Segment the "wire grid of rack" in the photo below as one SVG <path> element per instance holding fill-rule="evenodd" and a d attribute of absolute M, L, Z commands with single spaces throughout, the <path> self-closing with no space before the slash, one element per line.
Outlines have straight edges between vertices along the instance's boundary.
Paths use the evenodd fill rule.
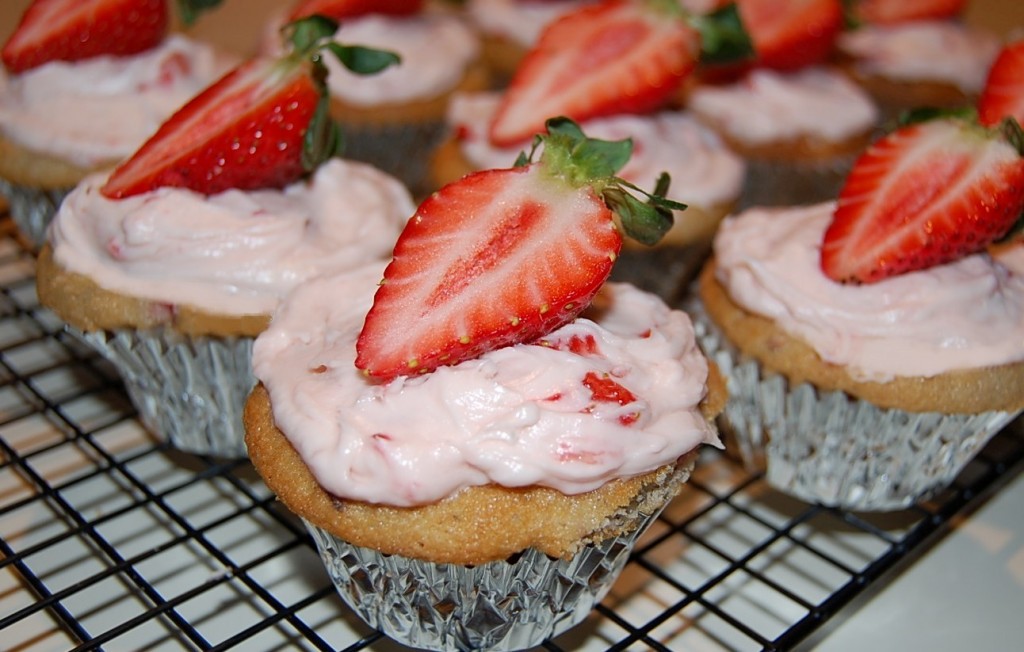
<path fill-rule="evenodd" d="M 0 606 L 0 640 L 5 650 L 292 650 L 396 650 L 401 648 L 363 625 L 338 598 L 302 525 L 276 502 L 246 461 L 229 462 L 183 454 L 158 443 L 139 425 L 115 373 L 91 351 L 63 333 L 60 321 L 39 305 L 34 292 L 34 255 L 15 239 L 7 219 L 0 221 Z M 582 625 L 544 645 L 549 650 L 788 650 L 840 621 L 855 601 L 868 597 L 897 567 L 910 563 L 957 518 L 1024 468 L 1024 430 L 1018 423 L 998 435 L 949 490 L 908 511 L 884 515 L 851 514 L 786 498 L 718 452 L 708 449 L 687 488 L 646 535 L 609 595 Z"/>

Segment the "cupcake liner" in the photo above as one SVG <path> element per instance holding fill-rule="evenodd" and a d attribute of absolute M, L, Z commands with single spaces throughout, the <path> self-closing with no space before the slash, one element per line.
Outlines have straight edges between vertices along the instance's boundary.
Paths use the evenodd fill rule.
<path fill-rule="evenodd" d="M 639 288 L 657 295 L 671 305 L 698 273 L 710 250 L 710 242 L 700 242 L 686 245 L 677 245 L 673 244 L 643 249 L 625 248 L 620 252 L 612 271 L 610 280 L 620 282 L 628 282 Z"/>
<path fill-rule="evenodd" d="M 194 453 L 231 458 L 246 457 L 242 416 L 245 401 L 256 382 L 251 367 L 252 338 L 188 337 L 167 328 L 139 331 L 128 329 L 82 333 L 68 328 L 108 359 L 120 372 L 128 394 L 144 425 L 152 432 L 178 449 Z"/>
<path fill-rule="evenodd" d="M 442 120 L 394 125 L 383 125 L 379 126 L 342 123 L 344 138 L 344 158 L 368 163 L 392 175 L 404 183 L 415 197 L 421 197 L 430 191 L 428 177 L 429 153 L 440 144 L 447 128 Z"/>
<path fill-rule="evenodd" d="M 0 194 L 7 198 L 12 219 L 22 234 L 33 248 L 38 249 L 44 244 L 48 225 L 57 211 L 63 198 L 71 191 L 73 187 L 50 189 L 44 189 L 14 184 L 0 177 Z"/>
<path fill-rule="evenodd" d="M 783 206 L 811 204 L 833 199 L 838 195 L 857 156 L 852 154 L 811 162 L 805 162 L 756 159 L 747 158 L 747 176 L 739 201 L 739 209 L 755 206 Z"/>
<path fill-rule="evenodd" d="M 571 558 L 552 558 L 531 548 L 510 559 L 473 566 L 432 563 L 354 546 L 306 521 L 332 582 L 343 599 L 369 626 L 406 645 L 431 650 L 519 650 L 529 648 L 580 623 L 606 594 L 626 564 L 637 539 L 656 518 L 656 514 L 645 515 L 631 532 L 585 546 Z"/>
<path fill-rule="evenodd" d="M 993 411 L 973 414 L 916 413 L 879 407 L 839 391 L 822 391 L 805 382 L 792 387 L 784 377 L 765 370 L 726 341 L 696 300 L 686 307 L 693 317 L 699 343 L 726 377 L 730 399 L 718 421 L 724 435 L 750 470 L 766 470 L 766 481 L 773 487 L 803 500 L 851 510 L 886 511 L 906 508 L 949 485 L 985 444 L 1020 412 Z"/>

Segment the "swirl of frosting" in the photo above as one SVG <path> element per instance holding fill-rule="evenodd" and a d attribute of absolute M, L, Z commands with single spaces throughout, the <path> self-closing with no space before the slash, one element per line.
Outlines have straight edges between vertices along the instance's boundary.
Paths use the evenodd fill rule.
<path fill-rule="evenodd" d="M 85 168 L 117 161 L 133 153 L 172 113 L 225 72 L 230 62 L 218 56 L 211 47 L 179 35 L 171 35 L 155 48 L 129 57 L 101 56 L 78 62 L 52 62 L 16 76 L 8 76 L 0 71 L 0 129 L 5 137 L 30 149 L 54 155 Z"/>
<path fill-rule="evenodd" d="M 827 68 L 807 68 L 796 72 L 786 73 L 764 69 L 753 70 L 736 83 L 720 86 L 714 85 L 698 86 L 691 94 L 688 105 L 693 114 L 708 120 L 735 141 L 757 145 L 810 136 L 835 141 L 857 136 L 869 131 L 879 119 L 878 109 L 867 94 L 843 74 Z"/>
<path fill-rule="evenodd" d="M 632 139 L 634 146 L 633 155 L 618 175 L 641 187 L 653 187 L 661 172 L 666 171 L 671 175 L 671 196 L 682 202 L 706 207 L 731 201 L 739 194 L 745 175 L 745 165 L 742 159 L 726 147 L 714 133 L 686 114 L 678 112 L 663 112 L 645 116 L 626 114 L 589 120 L 580 125 L 589 137 L 610 140 Z M 449 104 L 447 119 L 457 136 L 463 156 L 477 169 L 506 168 L 514 163 L 520 151 L 529 146 L 497 148 L 490 143 L 487 135 L 490 122 L 501 101 L 500 94 L 493 92 L 457 93 Z"/>
<path fill-rule="evenodd" d="M 867 76 L 878 76 L 905 82 L 926 81 L 947 82 L 969 93 L 979 93 L 985 81 L 989 67 L 998 53 L 1001 41 L 993 34 L 952 21 L 915 21 L 889 26 L 868 25 L 843 33 L 838 42 L 839 50 L 855 59 L 855 68 Z"/>
<path fill-rule="evenodd" d="M 834 201 L 801 208 L 755 208 L 725 219 L 715 240 L 716 275 L 734 302 L 752 312 L 770 318 L 783 330 L 806 341 L 824 361 L 844 366 L 858 380 L 885 382 L 899 376 L 932 376 L 956 369 L 978 368 L 1024 360 L 1024 276 L 984 254 L 972 255 L 953 263 L 892 277 L 874 284 L 848 285 L 832 282 L 820 270 L 820 245 L 834 209 Z"/>
<path fill-rule="evenodd" d="M 354 367 L 355 342 L 384 266 L 371 264 L 360 274 L 320 277 L 298 288 L 283 303 L 269 329 L 257 338 L 253 354 L 255 374 L 269 391 L 276 421 L 325 490 L 338 496 L 375 503 L 403 506 L 430 503 L 466 487 L 495 483 L 509 487 L 543 485 L 570 495 L 591 490 L 615 478 L 644 473 L 673 461 L 703 443 L 718 444 L 717 435 L 698 407 L 706 392 L 708 365 L 695 343 L 691 322 L 683 312 L 671 310 L 658 298 L 623 284 L 608 284 L 597 299 L 601 306 L 594 320 L 581 318 L 544 338 L 546 344 L 521 344 L 492 351 L 480 357 L 422 375 L 375 385 Z M 583 380 L 590 373 L 609 374 L 637 398 L 628 404 L 596 402 Z M 587 342 L 590 354 L 569 351 L 572 342 Z M 347 302 L 331 301 L 332 296 L 351 297 Z"/>
<path fill-rule="evenodd" d="M 548 24 L 565 14 L 588 4 L 592 4 L 595 0 L 528 1 L 520 0 L 467 0 L 466 9 L 469 18 L 485 33 L 503 36 L 523 47 L 531 47 Z"/>
<path fill-rule="evenodd" d="M 70 193 L 59 209 L 48 235 L 57 263 L 66 269 L 86 276 L 108 290 L 163 303 L 188 305 L 223 315 L 270 314 L 287 291 L 300 282 L 324 272 L 350 269 L 388 256 L 406 220 L 415 211 L 412 200 L 403 184 L 369 165 L 335 158 L 321 166 L 309 180 L 297 182 L 281 190 L 227 191 L 210 197 L 181 188 L 164 188 L 114 201 L 99 193 L 107 175 L 91 175 Z"/>

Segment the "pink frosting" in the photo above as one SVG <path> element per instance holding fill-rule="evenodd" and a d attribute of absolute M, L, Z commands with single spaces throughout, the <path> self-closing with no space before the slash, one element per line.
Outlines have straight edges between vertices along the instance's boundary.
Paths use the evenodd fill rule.
<path fill-rule="evenodd" d="M 369 265 L 359 274 L 321 277 L 293 291 L 254 346 L 254 371 L 270 392 L 276 421 L 326 491 L 350 499 L 401 506 L 434 502 L 467 487 L 494 483 L 509 487 L 542 485 L 570 494 L 589 491 L 617 478 L 643 473 L 669 463 L 703 443 L 718 444 L 716 432 L 700 413 L 699 404 L 706 392 L 707 362 L 695 344 L 692 323 L 683 312 L 670 310 L 661 300 L 627 285 L 608 284 L 598 299 L 603 308 L 595 321 L 581 318 L 544 338 L 557 346 L 517 345 L 498 349 L 471 361 L 383 384 L 373 384 L 354 367 L 355 343 L 384 265 Z M 582 379 L 590 372 L 609 374 L 638 398 L 628 405 L 594 402 Z M 558 346 L 574 338 L 593 339 L 598 353 L 584 356 Z"/>
<path fill-rule="evenodd" d="M 899 376 L 932 376 L 954 370 L 1024 361 L 1024 274 L 1010 265 L 997 262 L 985 253 L 969 256 L 954 263 L 897 276 L 873 284 L 847 285 L 831 281 L 820 270 L 820 245 L 834 209 L 833 202 L 798 208 L 755 208 L 724 220 L 714 242 L 717 276 L 732 299 L 747 310 L 771 318 L 779 327 L 809 343 L 824 361 L 844 366 L 855 378 L 883 382 Z M 1007 262 L 1020 261 L 1019 248 L 1005 254 Z"/>

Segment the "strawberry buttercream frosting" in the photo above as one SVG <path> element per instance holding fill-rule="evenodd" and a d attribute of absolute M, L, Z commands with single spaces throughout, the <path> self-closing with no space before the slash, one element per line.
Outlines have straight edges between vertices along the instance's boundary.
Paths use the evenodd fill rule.
<path fill-rule="evenodd" d="M 369 380 L 354 367 L 355 343 L 384 266 L 373 264 L 358 274 L 323 276 L 296 289 L 282 305 L 269 329 L 256 339 L 253 356 L 254 372 L 269 391 L 275 420 L 326 491 L 348 499 L 400 506 L 431 503 L 467 487 L 490 484 L 512 487 L 542 485 L 571 495 L 596 488 L 613 479 L 643 473 L 671 463 L 703 443 L 718 444 L 717 435 L 698 407 L 706 392 L 708 363 L 696 345 L 692 325 L 686 314 L 668 308 L 660 299 L 624 284 L 607 284 L 598 297 L 593 318 L 580 318 L 543 338 L 543 343 L 508 346 L 459 364 L 381 384 Z M 631 403 L 597 402 L 583 383 L 588 372 L 608 374 L 637 398 Z M 586 343 L 583 353 L 568 350 L 573 341 Z M 350 297 L 348 302 L 331 301 L 334 296 Z"/>
<path fill-rule="evenodd" d="M 122 57 L 102 56 L 76 62 L 51 62 L 17 75 L 10 75 L 0 69 L 0 130 L 6 138 L 29 149 L 59 157 L 78 166 L 88 168 L 119 161 L 131 154 L 176 110 L 226 72 L 232 62 L 209 46 L 180 35 L 171 35 L 156 47 L 136 55 Z"/>
<path fill-rule="evenodd" d="M 897 276 L 873 284 L 847 285 L 831 281 L 820 270 L 820 245 L 836 204 L 830 202 L 799 208 L 754 208 L 726 219 L 715 238 L 716 276 L 734 302 L 751 312 L 770 318 L 783 330 L 806 341 L 824 361 L 843 366 L 858 380 L 885 382 L 899 376 L 932 376 L 951 371 L 1024 361 L 1024 274 L 1012 265 L 1004 264 L 983 253 L 969 256 L 953 263 Z M 1017 259 L 1010 250 L 1004 255 L 1007 262 Z"/>
<path fill-rule="evenodd" d="M 106 173 L 88 176 L 63 202 L 47 234 L 57 263 L 66 270 L 85 275 L 107 290 L 173 305 L 188 305 L 221 315 L 271 314 L 281 298 L 295 285 L 321 273 L 352 269 L 388 256 L 398 235 L 416 206 L 402 183 L 369 165 L 334 158 L 323 165 L 307 180 L 297 182 L 281 190 L 230 191 L 208 196 L 185 189 L 166 187 L 115 201 L 100 194 Z"/>
<path fill-rule="evenodd" d="M 957 22 L 936 20 L 932 21 L 915 21 L 888 26 L 868 25 L 843 33 L 837 42 L 840 51 L 853 59 L 855 68 L 862 74 L 910 83 L 918 81 L 949 83 L 968 93 L 979 93 L 986 79 L 988 69 L 1000 50 L 1000 40 L 995 34 Z"/>
<path fill-rule="evenodd" d="M 737 82 L 719 85 L 709 84 L 695 88 L 688 99 L 688 108 L 697 116 L 715 125 L 736 142 L 754 145 L 777 143 L 808 137 L 834 142 L 857 137 L 871 130 L 879 120 L 879 111 L 867 93 L 838 71 L 822 67 L 812 67 L 793 72 L 782 72 L 765 69 L 752 70 Z"/>
<path fill-rule="evenodd" d="M 487 34 L 502 36 L 521 46 L 528 48 L 534 44 L 545 27 L 553 21 L 567 13 L 578 9 L 588 4 L 595 4 L 595 0 L 467 0 L 465 8 L 474 25 Z"/>
<path fill-rule="evenodd" d="M 668 172 L 671 178 L 671 196 L 684 203 L 707 207 L 732 202 L 740 194 L 746 170 L 744 161 L 724 145 L 717 135 L 684 112 L 667 111 L 650 115 L 625 114 L 585 121 L 580 126 L 589 137 L 605 140 L 631 139 L 633 143 L 633 156 L 617 175 L 641 187 L 653 187 L 662 171 Z M 501 101 L 500 92 L 457 93 L 448 106 L 447 122 L 458 140 L 463 156 L 477 169 L 508 168 L 514 163 L 519 153 L 530 147 L 529 141 L 514 147 L 494 147 L 487 137 L 489 125 Z"/>

